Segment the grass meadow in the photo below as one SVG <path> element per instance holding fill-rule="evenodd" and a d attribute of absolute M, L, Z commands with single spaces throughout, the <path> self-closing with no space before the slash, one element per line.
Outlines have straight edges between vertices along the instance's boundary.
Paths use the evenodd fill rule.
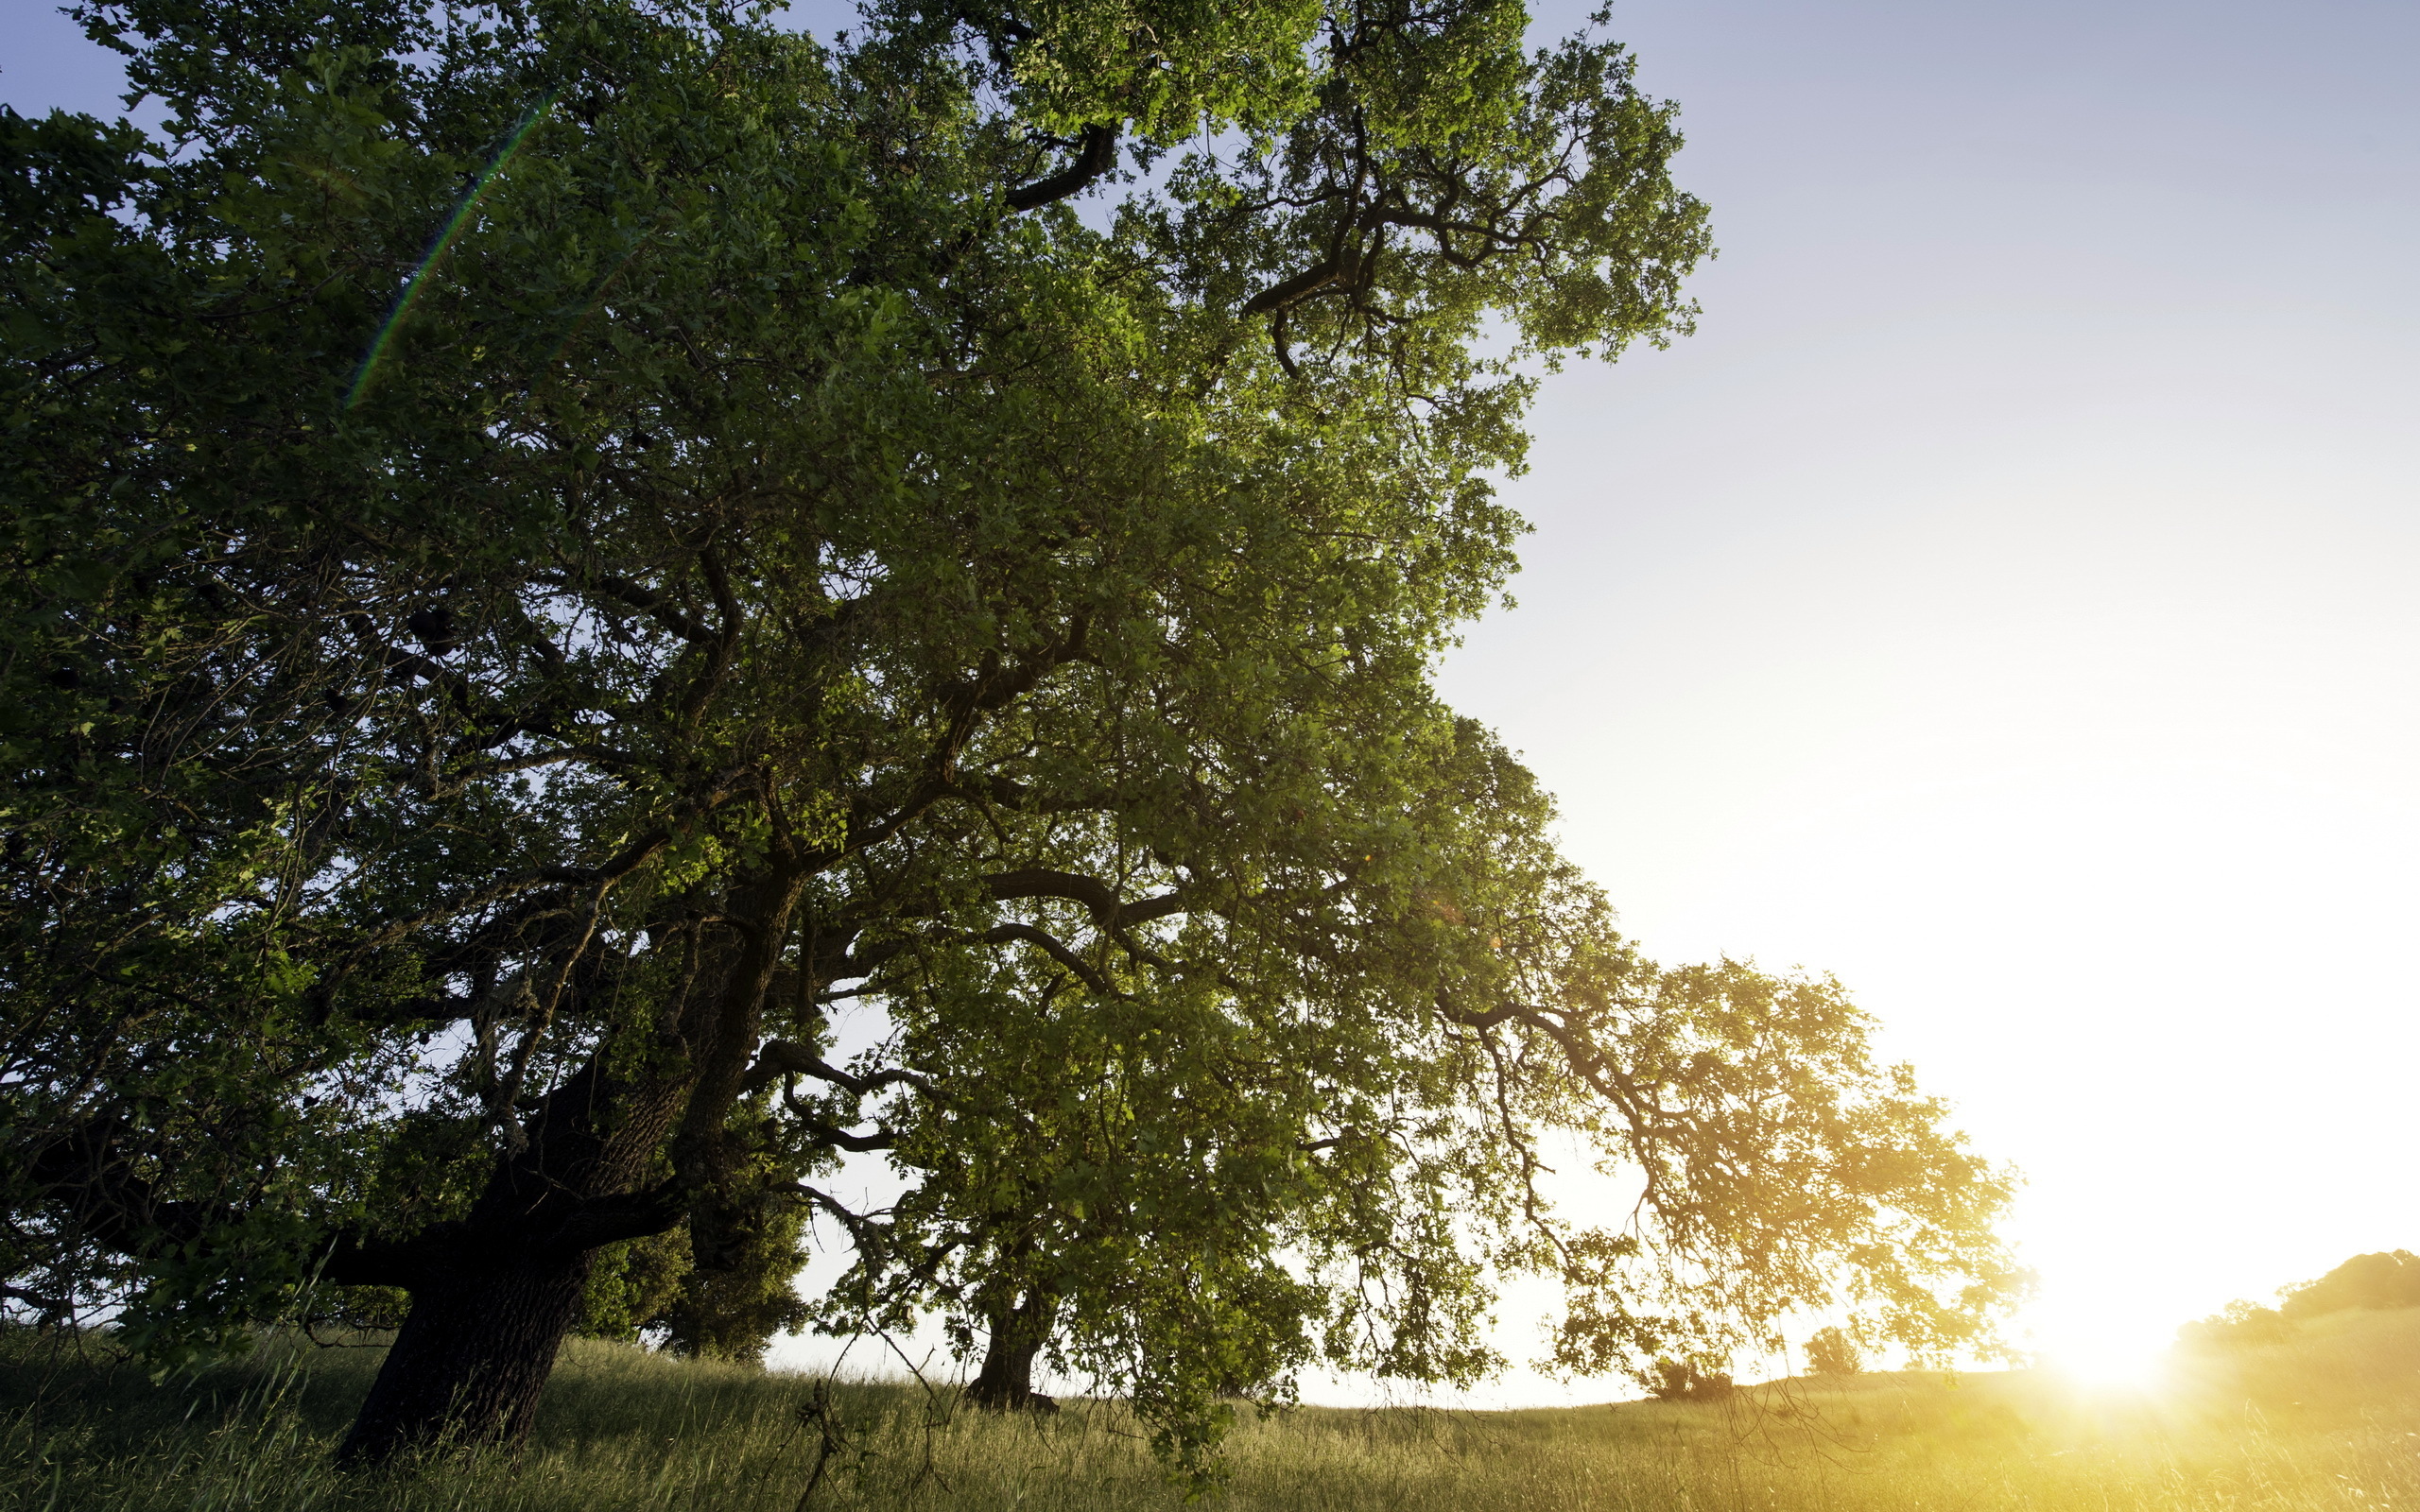
<path fill-rule="evenodd" d="M 2176 1366 L 2155 1388 L 2092 1388 L 2036 1371 L 1942 1375 L 1881 1374 L 1753 1387 L 1721 1403 L 1632 1402 L 1578 1409 L 1491 1413 L 1307 1408 L 1241 1418 L 1225 1450 L 1226 1483 L 1203 1500 L 1232 1508 L 1409 1512 L 1861 1512 L 1865 1509 L 2420 1509 L 2420 1312 L 2341 1314 L 2308 1326 L 2293 1342 Z M 1114 1405 L 1074 1403 L 1054 1418 L 990 1418 L 908 1385 L 812 1380 L 668 1359 L 626 1347 L 574 1342 L 550 1384 L 533 1444 L 516 1459 L 467 1455 L 383 1478 L 339 1475 L 328 1456 L 376 1362 L 376 1350 L 286 1344 L 160 1383 L 89 1339 L 79 1348 L 14 1333 L 0 1363 L 0 1506 L 81 1512 L 351 1509 L 559 1512 L 1067 1508 L 1074 1512 L 1180 1507 L 1184 1501 Z"/>

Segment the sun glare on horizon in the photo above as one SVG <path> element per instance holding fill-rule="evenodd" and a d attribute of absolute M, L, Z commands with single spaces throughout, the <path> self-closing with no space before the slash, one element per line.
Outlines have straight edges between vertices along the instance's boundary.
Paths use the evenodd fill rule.
<path fill-rule="evenodd" d="M 2150 1391 L 2165 1384 L 2171 1369 L 2168 1346 L 2136 1338 L 2122 1337 L 2071 1339 L 2041 1352 L 2041 1368 L 2089 1387 Z"/>
<path fill-rule="evenodd" d="M 2012 1332 L 2014 1341 L 2031 1354 L 2038 1369 L 2097 1390 L 2150 1392 L 2166 1384 L 2172 1372 L 2175 1332 L 2195 1311 L 2187 1301 L 2169 1302 L 2135 1292 L 2118 1278 L 2093 1278 L 2073 1272 L 2046 1276 L 2048 1293 L 2025 1311 Z"/>

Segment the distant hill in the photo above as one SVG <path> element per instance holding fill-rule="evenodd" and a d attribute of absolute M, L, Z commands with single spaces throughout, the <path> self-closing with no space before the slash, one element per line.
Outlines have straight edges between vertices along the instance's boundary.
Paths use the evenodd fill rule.
<path fill-rule="evenodd" d="M 2315 1280 L 2290 1284 L 2279 1290 L 2280 1304 L 2273 1309 L 2238 1299 L 2214 1316 L 2182 1326 L 2178 1345 L 2188 1349 L 2225 1349 L 2274 1343 L 2291 1335 L 2297 1323 L 2337 1313 L 2420 1308 L 2420 1257 L 2406 1249 L 2355 1256 Z"/>
<path fill-rule="evenodd" d="M 2289 1318 L 2298 1319 L 2350 1310 L 2388 1310 L 2420 1306 L 2420 1255 L 2399 1250 L 2355 1256 L 2318 1280 L 2281 1289 L 2280 1312 Z"/>

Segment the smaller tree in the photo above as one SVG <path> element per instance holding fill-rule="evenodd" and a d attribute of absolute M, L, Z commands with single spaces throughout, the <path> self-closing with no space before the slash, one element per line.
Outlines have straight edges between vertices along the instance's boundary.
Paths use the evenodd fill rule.
<path fill-rule="evenodd" d="M 1727 1398 L 1736 1387 L 1729 1372 L 1706 1369 L 1695 1363 L 1659 1358 L 1654 1362 L 1651 1390 L 1656 1399 L 1664 1400 L 1714 1401 Z"/>
<path fill-rule="evenodd" d="M 1859 1373 L 1862 1367 L 1860 1352 L 1850 1335 L 1838 1326 L 1828 1326 L 1816 1332 L 1808 1340 L 1806 1352 L 1810 1370 L 1816 1375 L 1829 1377 L 1845 1377 Z"/>

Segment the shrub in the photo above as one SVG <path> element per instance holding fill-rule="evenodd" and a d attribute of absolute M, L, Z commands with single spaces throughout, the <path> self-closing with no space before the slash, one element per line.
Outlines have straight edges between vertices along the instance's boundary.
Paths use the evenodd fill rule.
<path fill-rule="evenodd" d="M 1654 1366 L 1654 1378 L 1650 1383 L 1651 1392 L 1657 1400 L 1702 1401 L 1719 1400 L 1730 1395 L 1734 1389 L 1733 1380 L 1727 1372 L 1702 1370 L 1694 1364 L 1658 1358 Z"/>
<path fill-rule="evenodd" d="M 2178 1348 L 2196 1352 L 2221 1352 L 2279 1343 L 2292 1336 L 2293 1327 L 2285 1314 L 2274 1309 L 2260 1307 L 2239 1298 L 2210 1317 L 2183 1325 L 2178 1332 Z"/>

